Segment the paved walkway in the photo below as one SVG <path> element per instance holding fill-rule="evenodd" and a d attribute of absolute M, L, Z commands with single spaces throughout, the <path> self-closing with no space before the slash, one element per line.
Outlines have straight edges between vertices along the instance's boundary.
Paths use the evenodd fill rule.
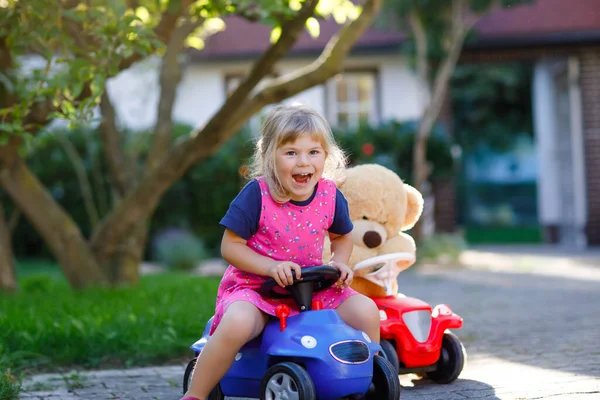
<path fill-rule="evenodd" d="M 456 332 L 463 342 L 468 353 L 468 362 L 458 381 L 449 385 L 440 385 L 408 375 L 402 377 L 402 400 L 506 399 L 600 399 L 600 311 L 600 253 L 563 254 L 541 251 L 534 255 L 524 251 L 507 252 L 502 249 L 481 249 L 464 253 L 464 267 L 444 267 L 424 266 L 407 271 L 400 276 L 400 286 L 406 295 L 417 297 L 434 304 L 445 302 L 465 319 L 464 327 Z M 180 395 L 183 366 L 166 367 L 36 376 L 26 382 L 22 399 L 63 400 L 145 399 L 178 400 Z"/>

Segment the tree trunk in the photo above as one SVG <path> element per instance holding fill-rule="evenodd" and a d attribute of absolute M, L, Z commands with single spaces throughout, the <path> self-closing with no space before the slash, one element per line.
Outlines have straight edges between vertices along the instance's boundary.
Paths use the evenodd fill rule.
<path fill-rule="evenodd" d="M 78 289 L 93 285 L 106 284 L 106 279 L 93 256 L 86 241 L 75 223 L 56 201 L 52 197 L 27 167 L 23 161 L 17 154 L 7 164 L 6 159 L 0 174 L 0 182 L 15 204 L 23 213 L 40 234 L 48 246 L 61 267 L 72 288 Z"/>
<path fill-rule="evenodd" d="M 475 18 L 465 21 L 466 10 L 468 9 L 464 0 L 455 0 L 452 4 L 452 9 L 450 15 L 451 28 L 450 37 L 446 49 L 447 53 L 435 75 L 430 101 L 423 113 L 414 142 L 413 153 L 413 186 L 419 191 L 423 191 L 424 185 L 431 173 L 431 167 L 427 161 L 426 155 L 428 138 L 441 112 L 451 76 L 454 71 L 462 49 L 467 32 L 475 22 Z M 422 226 L 418 222 L 411 233 L 417 242 L 422 239 Z M 422 63 L 427 63 L 427 55 L 419 54 L 417 58 Z M 426 44 L 417 45 L 418 51 L 426 51 Z M 421 73 L 428 71 L 429 66 L 423 65 L 419 67 Z M 422 33 L 414 35 L 421 40 L 426 40 L 426 36 Z M 418 31 L 425 27 L 413 24 L 412 27 Z"/>
<path fill-rule="evenodd" d="M 139 284 L 140 274 L 139 267 L 142 262 L 149 228 L 147 221 L 143 220 L 136 225 L 133 234 L 121 243 L 112 257 L 107 260 L 103 266 L 103 270 L 106 271 L 110 285 L 115 287 L 120 286 L 133 286 Z"/>
<path fill-rule="evenodd" d="M 0 201 L 0 291 L 9 292 L 16 292 L 17 286 L 16 276 L 12 250 L 12 246 L 11 233 L 5 218 L 4 209 L 2 204 Z"/>

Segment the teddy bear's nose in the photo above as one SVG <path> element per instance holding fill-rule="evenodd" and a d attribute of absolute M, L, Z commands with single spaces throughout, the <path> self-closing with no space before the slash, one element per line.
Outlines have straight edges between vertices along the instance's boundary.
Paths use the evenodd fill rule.
<path fill-rule="evenodd" d="M 363 237 L 363 240 L 365 244 L 368 248 L 374 248 L 378 246 L 382 243 L 382 239 L 380 235 L 380 234 L 375 231 L 366 231 Z"/>

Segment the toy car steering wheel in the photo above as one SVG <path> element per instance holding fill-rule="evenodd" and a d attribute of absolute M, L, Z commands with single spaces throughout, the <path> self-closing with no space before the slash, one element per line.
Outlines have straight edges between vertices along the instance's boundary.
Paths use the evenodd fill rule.
<path fill-rule="evenodd" d="M 294 298 L 300 309 L 304 311 L 310 309 L 311 302 L 313 293 L 319 291 L 329 288 L 339 280 L 340 276 L 340 271 L 335 267 L 323 265 L 324 266 L 318 266 L 302 268 L 301 273 L 301 279 L 299 280 L 294 276 L 294 283 L 283 288 L 278 285 L 276 281 L 272 278 L 267 279 L 260 287 L 260 294 L 266 298 L 280 299 L 283 298 Z"/>

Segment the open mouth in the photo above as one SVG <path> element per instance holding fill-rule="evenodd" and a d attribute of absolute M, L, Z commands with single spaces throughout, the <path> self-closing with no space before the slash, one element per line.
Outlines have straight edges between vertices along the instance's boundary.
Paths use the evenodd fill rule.
<path fill-rule="evenodd" d="M 296 183 L 301 184 L 305 184 L 311 180 L 313 174 L 309 173 L 304 173 L 306 174 L 296 174 L 292 175 L 293 178 Z"/>

